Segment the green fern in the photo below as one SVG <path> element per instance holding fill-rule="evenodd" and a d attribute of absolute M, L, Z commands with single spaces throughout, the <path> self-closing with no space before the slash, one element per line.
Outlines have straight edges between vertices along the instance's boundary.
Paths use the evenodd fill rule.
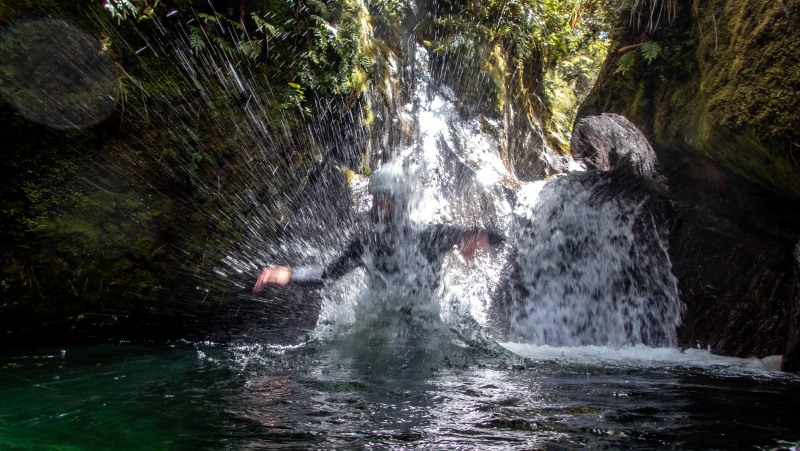
<path fill-rule="evenodd" d="M 649 64 L 658 57 L 662 50 L 662 46 L 658 42 L 652 41 L 646 41 L 641 44 L 639 48 L 640 52 L 645 60 Z"/>
<path fill-rule="evenodd" d="M 233 20 L 221 13 L 217 13 L 213 15 L 208 14 L 204 13 L 198 13 L 197 17 L 206 23 L 211 24 L 216 24 L 220 26 L 226 23 L 236 28 L 241 31 L 244 31 L 244 26 L 241 22 Z"/>
<path fill-rule="evenodd" d="M 236 50 L 228 41 L 221 37 L 217 36 L 211 36 L 212 41 L 229 56 L 235 56 Z"/>
<path fill-rule="evenodd" d="M 251 16 L 257 27 L 256 31 L 259 31 L 263 33 L 267 36 L 277 36 L 277 31 L 276 27 L 262 19 L 262 18 L 255 13 L 252 13 Z"/>
<path fill-rule="evenodd" d="M 194 52 L 197 53 L 201 52 L 206 46 L 206 42 L 204 34 L 201 28 L 194 26 L 190 26 L 189 41 L 191 47 Z"/>
<path fill-rule="evenodd" d="M 633 52 L 626 52 L 621 55 L 617 61 L 617 67 L 614 73 L 620 73 L 624 75 L 633 68 L 636 58 L 636 54 Z"/>
<path fill-rule="evenodd" d="M 197 15 L 199 19 L 203 20 L 206 23 L 214 23 L 218 21 L 218 17 L 204 13 L 198 13 Z"/>
<path fill-rule="evenodd" d="M 120 24 L 123 20 L 127 20 L 129 17 L 134 18 L 139 14 L 139 7 L 128 1 L 108 1 L 104 6 L 109 12 L 112 17 L 117 19 L 117 23 Z"/>
<path fill-rule="evenodd" d="M 238 42 L 237 45 L 238 50 L 247 57 L 252 59 L 256 59 L 259 55 L 261 51 L 261 41 L 253 39 L 254 40 L 243 40 Z"/>

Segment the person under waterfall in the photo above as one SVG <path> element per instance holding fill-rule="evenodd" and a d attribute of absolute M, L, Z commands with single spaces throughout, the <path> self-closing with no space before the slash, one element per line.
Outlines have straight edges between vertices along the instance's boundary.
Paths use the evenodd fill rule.
<path fill-rule="evenodd" d="M 368 189 L 373 198 L 370 214 L 374 230 L 352 241 L 340 256 L 326 265 L 312 265 L 296 267 L 274 266 L 263 268 L 253 287 L 253 292 L 258 292 L 268 285 L 322 285 L 325 281 L 338 279 L 358 267 L 366 268 L 371 295 L 359 300 L 359 310 L 374 315 L 380 315 L 392 310 L 406 314 L 434 315 L 438 317 L 438 306 L 434 294 L 439 284 L 445 255 L 455 247 L 466 260 L 471 260 L 503 241 L 503 237 L 494 231 L 448 224 L 412 225 L 408 219 L 408 211 L 412 202 L 412 190 L 400 165 L 390 161 L 370 176 Z M 377 293 L 390 293 L 391 301 L 376 301 Z"/>

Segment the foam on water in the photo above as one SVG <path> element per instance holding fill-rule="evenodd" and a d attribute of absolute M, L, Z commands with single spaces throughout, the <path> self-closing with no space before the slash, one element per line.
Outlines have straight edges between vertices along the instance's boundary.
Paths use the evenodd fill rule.
<path fill-rule="evenodd" d="M 689 348 L 683 349 L 668 347 L 650 347 L 642 344 L 617 348 L 602 346 L 581 346 L 563 347 L 510 342 L 503 342 L 502 346 L 520 356 L 531 359 L 545 361 L 554 361 L 569 364 L 573 366 L 586 365 L 602 367 L 622 367 L 648 369 L 666 368 L 676 366 L 680 367 L 718 370 L 721 374 L 772 377 L 791 377 L 787 374 L 780 371 L 781 356 L 770 356 L 763 358 L 739 358 L 716 355 L 706 349 Z"/>

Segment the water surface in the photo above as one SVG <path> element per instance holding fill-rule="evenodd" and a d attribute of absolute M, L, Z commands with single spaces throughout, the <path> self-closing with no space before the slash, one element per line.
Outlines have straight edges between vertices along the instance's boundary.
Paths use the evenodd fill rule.
<path fill-rule="evenodd" d="M 800 419 L 795 415 L 800 402 L 800 377 L 773 371 L 756 359 L 724 359 L 702 351 L 636 347 L 616 351 L 598 347 L 554 348 L 507 344 L 516 354 L 466 348 L 454 353 L 396 349 L 372 359 L 369 345 L 357 352 L 337 344 L 312 342 L 286 348 L 259 343 L 218 344 L 181 342 L 162 344 L 110 344 L 4 350 L 0 356 L 0 442 L 4 449 L 302 449 L 314 448 L 446 449 L 795 449 L 800 439 Z"/>

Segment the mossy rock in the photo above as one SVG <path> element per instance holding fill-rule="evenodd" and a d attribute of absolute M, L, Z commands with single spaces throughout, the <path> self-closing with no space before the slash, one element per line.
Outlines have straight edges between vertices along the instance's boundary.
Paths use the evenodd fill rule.
<path fill-rule="evenodd" d="M 615 70 L 620 53 L 612 51 L 595 87 L 579 112 L 579 116 L 600 112 L 615 112 L 627 116 L 648 133 L 656 148 L 663 147 L 691 149 L 722 163 L 739 174 L 783 196 L 800 198 L 800 98 L 800 41 L 800 22 L 794 19 L 800 15 L 800 5 L 787 5 L 767 0 L 745 2 L 714 0 L 696 8 L 688 1 L 679 2 L 680 7 L 674 24 L 653 32 L 649 39 L 657 42 L 666 50 L 649 65 L 640 60 L 631 70 L 623 74 Z M 617 37 L 617 49 L 640 43 L 643 35 L 630 31 Z"/>

